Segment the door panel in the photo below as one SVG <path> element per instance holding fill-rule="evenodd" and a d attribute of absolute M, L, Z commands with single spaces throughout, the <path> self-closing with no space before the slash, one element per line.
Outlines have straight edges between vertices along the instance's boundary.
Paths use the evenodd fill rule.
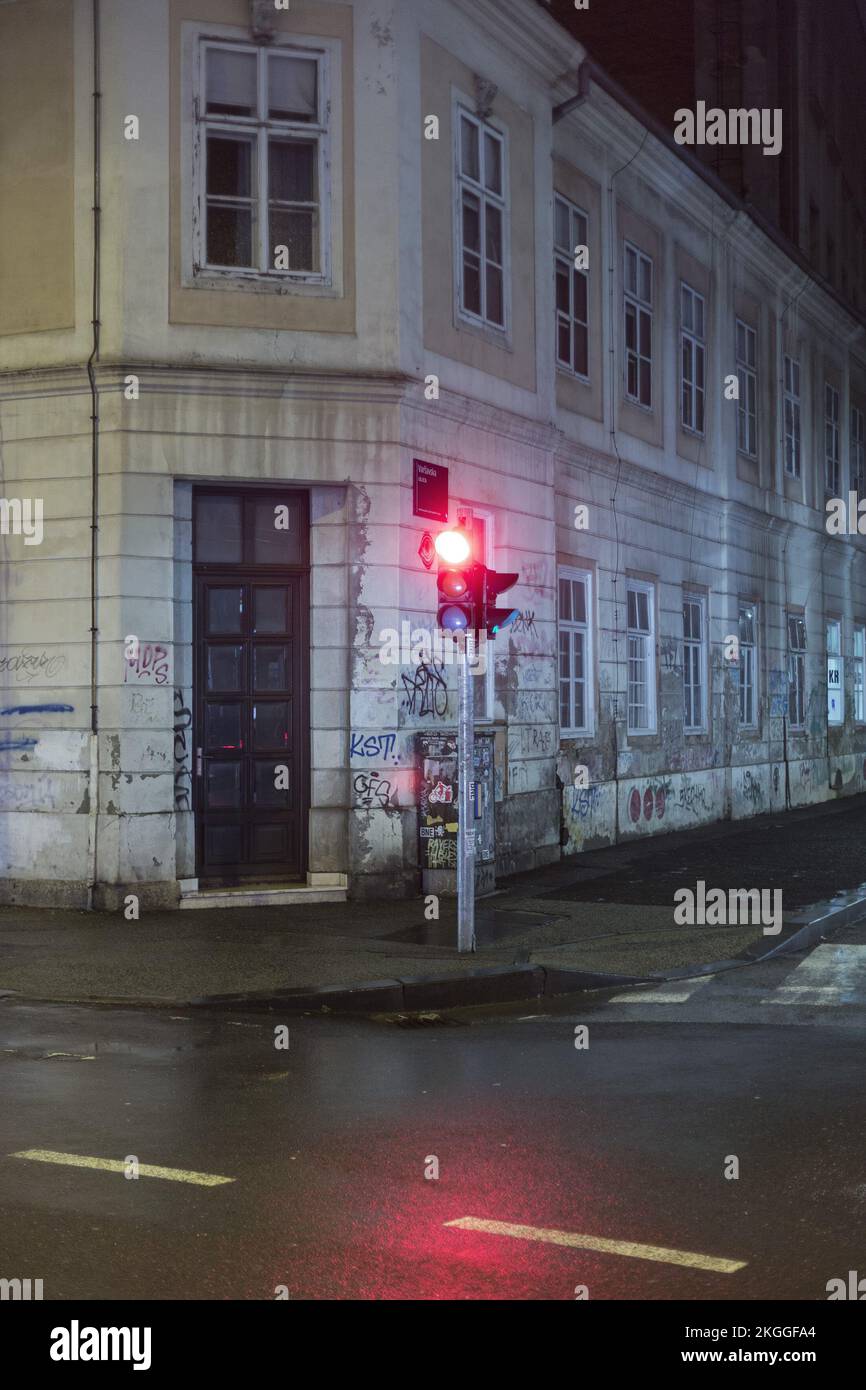
<path fill-rule="evenodd" d="M 198 876 L 213 885 L 257 877 L 304 878 L 309 789 L 308 638 L 309 597 L 307 498 L 301 492 L 232 491 L 207 487 L 194 490 L 193 532 L 194 554 L 195 742 L 197 758 L 194 801 Z"/>
<path fill-rule="evenodd" d="M 197 828 L 200 877 L 301 876 L 305 869 L 302 822 L 307 813 L 298 796 L 304 784 L 302 761 L 307 740 L 302 693 L 305 674 L 293 621 L 302 600 L 303 576 L 288 576 L 278 584 L 248 573 L 241 580 L 218 573 L 197 577 L 196 605 L 198 662 L 198 746 L 201 751 Z"/>

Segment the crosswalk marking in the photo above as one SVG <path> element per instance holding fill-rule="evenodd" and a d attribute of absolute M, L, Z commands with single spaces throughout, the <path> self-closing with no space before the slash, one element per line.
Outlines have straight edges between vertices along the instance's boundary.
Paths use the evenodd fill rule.
<path fill-rule="evenodd" d="M 717 1273 L 732 1274 L 745 1267 L 748 1262 L 626 1241 L 621 1241 L 553 1229 L 542 1228 L 470 1217 L 465 1217 L 444 1223 L 448 1227 L 541 1242 L 705 1270 Z"/>
<path fill-rule="evenodd" d="M 39 1162 L 86 1168 L 118 1173 L 125 1173 L 130 1165 L 124 1161 L 39 1149 L 32 1149 L 11 1153 L 9 1157 Z M 137 1164 L 137 1171 L 140 1176 L 183 1182 L 204 1186 L 215 1186 L 235 1182 L 234 1178 L 192 1171 L 146 1164 Z"/>

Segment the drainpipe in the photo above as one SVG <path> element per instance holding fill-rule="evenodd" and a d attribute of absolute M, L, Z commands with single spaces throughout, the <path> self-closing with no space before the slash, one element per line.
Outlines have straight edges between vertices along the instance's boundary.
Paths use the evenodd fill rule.
<path fill-rule="evenodd" d="M 98 492 L 99 470 L 99 400 L 94 365 L 99 356 L 100 310 L 100 142 L 101 112 L 100 69 L 100 1 L 92 0 L 93 60 L 93 209 L 92 314 L 92 345 L 87 367 L 91 396 L 91 507 L 90 580 L 90 704 L 91 716 L 89 745 L 88 852 L 87 909 L 92 910 L 97 871 L 98 802 L 99 798 L 97 624 L 98 592 Z"/>

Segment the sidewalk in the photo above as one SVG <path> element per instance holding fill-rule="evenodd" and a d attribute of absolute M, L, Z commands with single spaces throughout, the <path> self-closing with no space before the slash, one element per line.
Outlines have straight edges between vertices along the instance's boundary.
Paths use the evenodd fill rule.
<path fill-rule="evenodd" d="M 828 888 L 851 890 L 843 916 L 847 922 L 866 910 L 857 888 L 866 877 L 866 796 L 842 802 L 634 842 L 582 855 L 502 884 L 499 893 L 477 904 L 478 950 L 470 957 L 456 954 L 456 904 L 443 897 L 439 922 L 424 920 L 424 899 L 305 906 L 152 913 L 130 923 L 119 914 L 9 907 L 0 908 L 0 990 L 43 1000 L 164 1005 L 208 1002 L 364 1009 L 448 1007 L 449 1003 L 490 1002 L 604 984 L 607 976 L 635 980 L 760 955 L 797 936 L 794 946 L 810 944 L 801 934 L 805 923 L 828 910 L 805 906 L 828 896 Z M 673 922 L 673 894 L 677 886 L 692 886 L 702 877 L 709 887 L 783 887 L 785 927 L 781 936 L 763 935 L 759 926 L 683 927 Z"/>

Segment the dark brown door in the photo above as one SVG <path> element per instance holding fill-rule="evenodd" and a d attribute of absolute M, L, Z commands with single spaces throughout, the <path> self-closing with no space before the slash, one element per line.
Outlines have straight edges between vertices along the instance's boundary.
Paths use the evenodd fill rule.
<path fill-rule="evenodd" d="M 309 764 L 308 689 L 308 573 L 293 561 L 306 557 L 306 537 L 298 534 L 307 512 L 299 495 L 201 493 L 195 496 L 195 797 L 198 877 L 213 884 L 252 878 L 303 878 L 306 872 Z M 287 522 L 282 532 L 273 528 L 275 515 Z M 213 563 L 219 553 L 224 564 Z"/>

